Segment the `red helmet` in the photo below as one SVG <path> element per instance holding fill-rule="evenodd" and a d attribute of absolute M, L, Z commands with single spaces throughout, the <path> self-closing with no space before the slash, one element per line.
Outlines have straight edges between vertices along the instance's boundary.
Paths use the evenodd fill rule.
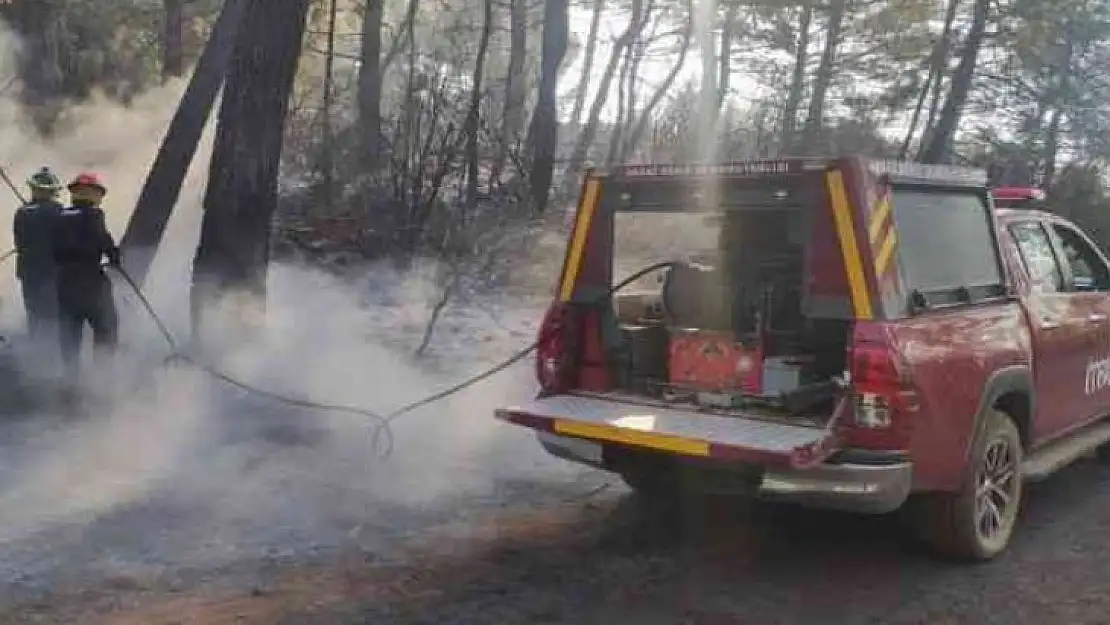
<path fill-rule="evenodd" d="M 71 191 L 77 188 L 95 188 L 102 194 L 106 194 L 106 188 L 103 184 L 99 175 L 91 172 L 85 172 L 77 175 L 69 184 L 67 188 Z"/>

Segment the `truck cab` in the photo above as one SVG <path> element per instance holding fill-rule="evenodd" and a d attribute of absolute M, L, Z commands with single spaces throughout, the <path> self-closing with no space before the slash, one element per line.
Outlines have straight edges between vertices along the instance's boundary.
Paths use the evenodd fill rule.
<path fill-rule="evenodd" d="M 844 156 L 706 165 L 628 166 L 587 173 L 556 293 L 538 336 L 536 370 L 542 391 L 531 403 L 499 409 L 496 417 L 534 430 L 549 453 L 618 474 L 643 497 L 688 491 L 725 492 L 874 514 L 893 512 L 912 500 L 913 527 L 937 551 L 964 559 L 989 559 L 1005 549 L 1016 523 L 1024 480 L 1042 477 L 1110 440 L 1104 417 L 1110 410 L 1110 272 L 1105 258 L 1082 232 L 1061 218 L 1029 209 L 996 209 L 1011 197 L 987 188 L 985 171 Z"/>

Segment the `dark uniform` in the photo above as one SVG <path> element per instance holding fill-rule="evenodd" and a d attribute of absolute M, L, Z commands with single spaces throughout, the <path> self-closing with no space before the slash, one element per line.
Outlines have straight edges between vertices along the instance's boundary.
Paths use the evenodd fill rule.
<path fill-rule="evenodd" d="M 22 287 L 22 294 L 27 316 L 28 330 L 32 337 L 38 337 L 55 322 L 57 313 L 56 269 L 52 249 L 52 230 L 56 219 L 63 208 L 61 204 L 51 199 L 28 203 L 17 210 L 14 221 L 14 241 L 17 252 L 16 271 Z"/>
<path fill-rule="evenodd" d="M 57 294 L 55 282 L 55 264 L 52 252 L 52 233 L 53 225 L 63 207 L 55 198 L 62 185 L 48 167 L 44 167 L 27 181 L 33 195 L 30 201 L 16 211 L 13 223 L 13 239 L 17 255 L 16 264 L 16 273 L 21 285 L 29 332 L 32 338 L 40 338 L 46 332 L 53 329 L 57 313 Z"/>
<path fill-rule="evenodd" d="M 57 293 L 59 308 L 60 342 L 63 358 L 72 371 L 77 366 L 84 325 L 88 323 L 92 329 L 95 349 L 100 354 L 113 352 L 118 342 L 118 319 L 111 282 L 100 265 L 104 256 L 114 265 L 119 265 L 119 250 L 106 227 L 104 212 L 94 202 L 78 198 L 73 188 L 83 181 L 80 175 L 70 187 L 74 197 L 74 205 L 61 210 L 53 230 L 53 243 L 54 257 L 57 264 Z M 92 184 L 99 185 L 94 177 Z"/>

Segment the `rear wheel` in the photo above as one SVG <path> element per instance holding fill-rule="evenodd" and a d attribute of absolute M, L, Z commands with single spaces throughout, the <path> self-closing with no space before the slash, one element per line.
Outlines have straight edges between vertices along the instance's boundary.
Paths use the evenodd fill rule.
<path fill-rule="evenodd" d="M 1096 457 L 1100 462 L 1110 464 L 1110 443 L 1106 443 L 1097 447 L 1095 451 Z"/>
<path fill-rule="evenodd" d="M 639 497 L 656 500 L 671 498 L 677 499 L 682 491 L 681 482 L 674 470 L 668 467 L 645 464 L 621 469 L 619 473 L 626 485 Z"/>
<path fill-rule="evenodd" d="M 1007 546 L 1017 520 L 1022 494 L 1021 464 L 1022 448 L 1019 432 L 1013 421 L 1004 413 L 993 411 L 987 415 L 985 424 L 977 438 L 971 456 L 971 465 L 958 492 L 931 495 L 919 502 L 916 521 L 923 538 L 942 555 L 963 560 L 984 561 L 995 557 Z"/>

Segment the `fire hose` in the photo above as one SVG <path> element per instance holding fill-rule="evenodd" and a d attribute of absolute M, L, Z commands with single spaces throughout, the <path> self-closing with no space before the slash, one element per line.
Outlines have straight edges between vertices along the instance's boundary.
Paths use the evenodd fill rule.
<path fill-rule="evenodd" d="M 394 450 L 394 436 L 389 426 L 397 418 L 450 397 L 507 369 L 523 359 L 536 350 L 544 338 L 542 334 L 538 338 L 503 361 L 483 371 L 445 389 L 404 405 L 388 413 L 383 413 L 352 405 L 326 403 L 274 392 L 243 381 L 186 353 L 147 298 L 142 290 L 122 267 L 114 266 L 115 270 L 130 288 L 145 311 L 158 328 L 171 352 L 168 361 L 174 360 L 186 363 L 218 380 L 249 393 L 283 404 L 312 410 L 360 416 L 370 419 L 374 424 L 371 433 L 371 451 L 379 457 L 388 457 Z M 604 303 L 615 293 L 652 272 L 674 266 L 672 261 L 653 264 L 637 271 L 614 285 L 593 303 Z"/>
<path fill-rule="evenodd" d="M 139 286 L 121 266 L 110 266 L 129 287 L 162 336 L 171 352 L 166 361 L 185 363 L 228 385 L 260 397 L 286 405 L 312 410 L 359 416 L 369 419 L 373 424 L 371 432 L 371 451 L 378 457 L 385 458 L 391 455 L 394 449 L 394 437 L 390 424 L 400 417 L 450 397 L 503 371 L 524 359 L 536 349 L 543 340 L 541 336 L 503 361 L 483 371 L 447 388 L 406 404 L 388 413 L 383 413 L 358 406 L 315 401 L 286 394 L 278 393 L 243 381 L 187 353 L 182 347 Z M 660 262 L 640 269 L 611 287 L 593 303 L 604 303 L 614 294 L 639 279 L 655 271 L 673 266 L 674 262 Z M 16 250 L 10 250 L 0 255 L 0 264 L 13 256 Z"/>
<path fill-rule="evenodd" d="M 124 280 L 164 339 L 170 351 L 165 363 L 177 362 L 185 363 L 221 382 L 250 394 L 281 404 L 311 410 L 364 417 L 371 421 L 370 445 L 372 454 L 380 458 L 387 458 L 394 452 L 395 440 L 390 425 L 398 418 L 457 394 L 511 367 L 535 351 L 545 338 L 542 333 L 532 342 L 501 362 L 483 371 L 447 388 L 406 404 L 388 413 L 384 413 L 353 405 L 321 402 L 276 392 L 245 382 L 186 352 L 182 347 L 137 283 L 121 266 L 110 265 L 112 269 Z M 609 288 L 607 292 L 588 303 L 596 305 L 604 304 L 617 292 L 652 272 L 675 266 L 673 260 L 651 264 L 633 273 Z M 0 177 L 22 204 L 27 202 L 4 168 L 0 166 Z M 573 499 L 584 499 L 597 494 L 611 486 L 607 483 Z M 0 254 L 0 264 L 14 256 L 18 250 L 12 249 Z"/>

